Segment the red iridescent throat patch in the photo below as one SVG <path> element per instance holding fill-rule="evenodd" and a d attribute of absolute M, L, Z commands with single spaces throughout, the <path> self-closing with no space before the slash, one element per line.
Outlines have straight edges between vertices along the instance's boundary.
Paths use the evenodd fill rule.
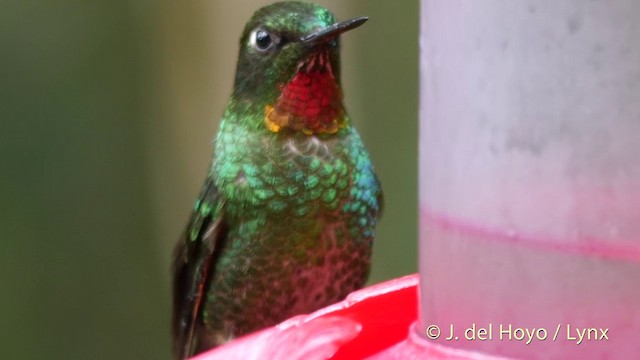
<path fill-rule="evenodd" d="M 274 105 L 268 105 L 265 109 L 265 124 L 270 131 L 277 132 L 286 127 L 293 130 L 302 131 L 307 134 L 335 134 L 344 123 L 345 119 L 342 101 L 342 94 L 333 73 L 328 52 L 319 52 L 311 57 L 305 62 L 298 65 L 297 72 L 289 82 L 281 87 L 281 94 Z"/>

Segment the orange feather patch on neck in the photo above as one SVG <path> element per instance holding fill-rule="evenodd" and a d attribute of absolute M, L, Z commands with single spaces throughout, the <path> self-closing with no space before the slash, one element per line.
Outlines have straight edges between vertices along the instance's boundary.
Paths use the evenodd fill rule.
<path fill-rule="evenodd" d="M 300 64 L 295 75 L 286 85 L 282 86 L 281 93 L 274 105 L 268 105 L 265 109 L 265 124 L 270 131 L 277 132 L 283 128 L 287 128 L 297 131 L 302 131 L 307 134 L 331 134 L 336 133 L 345 121 L 344 109 L 342 103 L 342 93 L 332 71 L 328 53 L 323 52 L 315 55 L 305 62 Z"/>

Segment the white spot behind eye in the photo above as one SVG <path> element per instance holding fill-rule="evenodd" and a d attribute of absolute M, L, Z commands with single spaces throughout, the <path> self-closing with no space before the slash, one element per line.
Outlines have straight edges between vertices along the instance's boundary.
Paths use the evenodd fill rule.
<path fill-rule="evenodd" d="M 256 48 L 256 40 L 257 32 L 262 29 L 256 29 L 252 31 L 249 38 L 249 44 L 251 47 Z"/>

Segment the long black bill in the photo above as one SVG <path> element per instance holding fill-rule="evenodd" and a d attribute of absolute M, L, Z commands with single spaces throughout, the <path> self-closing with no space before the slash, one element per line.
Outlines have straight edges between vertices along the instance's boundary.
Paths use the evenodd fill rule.
<path fill-rule="evenodd" d="M 368 17 L 360 17 L 340 22 L 332 25 L 328 27 L 306 35 L 301 38 L 301 42 L 306 43 L 315 43 L 327 41 L 335 38 L 341 34 L 345 32 L 356 28 L 360 26 L 365 23 L 368 19 Z"/>

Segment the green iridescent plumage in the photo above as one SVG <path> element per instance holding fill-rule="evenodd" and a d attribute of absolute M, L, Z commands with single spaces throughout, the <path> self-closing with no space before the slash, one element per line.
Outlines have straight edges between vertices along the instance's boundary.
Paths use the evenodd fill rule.
<path fill-rule="evenodd" d="M 286 1 L 260 9 L 247 24 L 240 43 L 240 53 L 234 91 L 225 111 L 215 143 L 214 158 L 204 187 L 184 235 L 178 243 L 174 265 L 174 312 L 173 329 L 175 357 L 182 358 L 301 313 L 307 313 L 342 299 L 350 292 L 362 286 L 367 278 L 375 226 L 381 211 L 381 189 L 363 144 L 342 108 L 341 93 L 328 92 L 340 106 L 335 124 L 341 124 L 334 133 L 312 133 L 293 128 L 301 124 L 321 121 L 313 117 L 324 109 L 304 109 L 304 104 L 295 103 L 294 111 L 303 108 L 294 120 L 269 127 L 264 110 L 282 100 L 284 87 L 300 72 L 308 72 L 313 79 L 332 79 L 339 88 L 339 52 L 337 35 L 365 21 L 336 23 L 327 9 L 311 4 Z M 292 120 L 295 116 L 281 111 L 279 119 Z M 301 90 L 324 91 L 310 86 Z M 265 47 L 265 31 L 271 44 Z"/>

